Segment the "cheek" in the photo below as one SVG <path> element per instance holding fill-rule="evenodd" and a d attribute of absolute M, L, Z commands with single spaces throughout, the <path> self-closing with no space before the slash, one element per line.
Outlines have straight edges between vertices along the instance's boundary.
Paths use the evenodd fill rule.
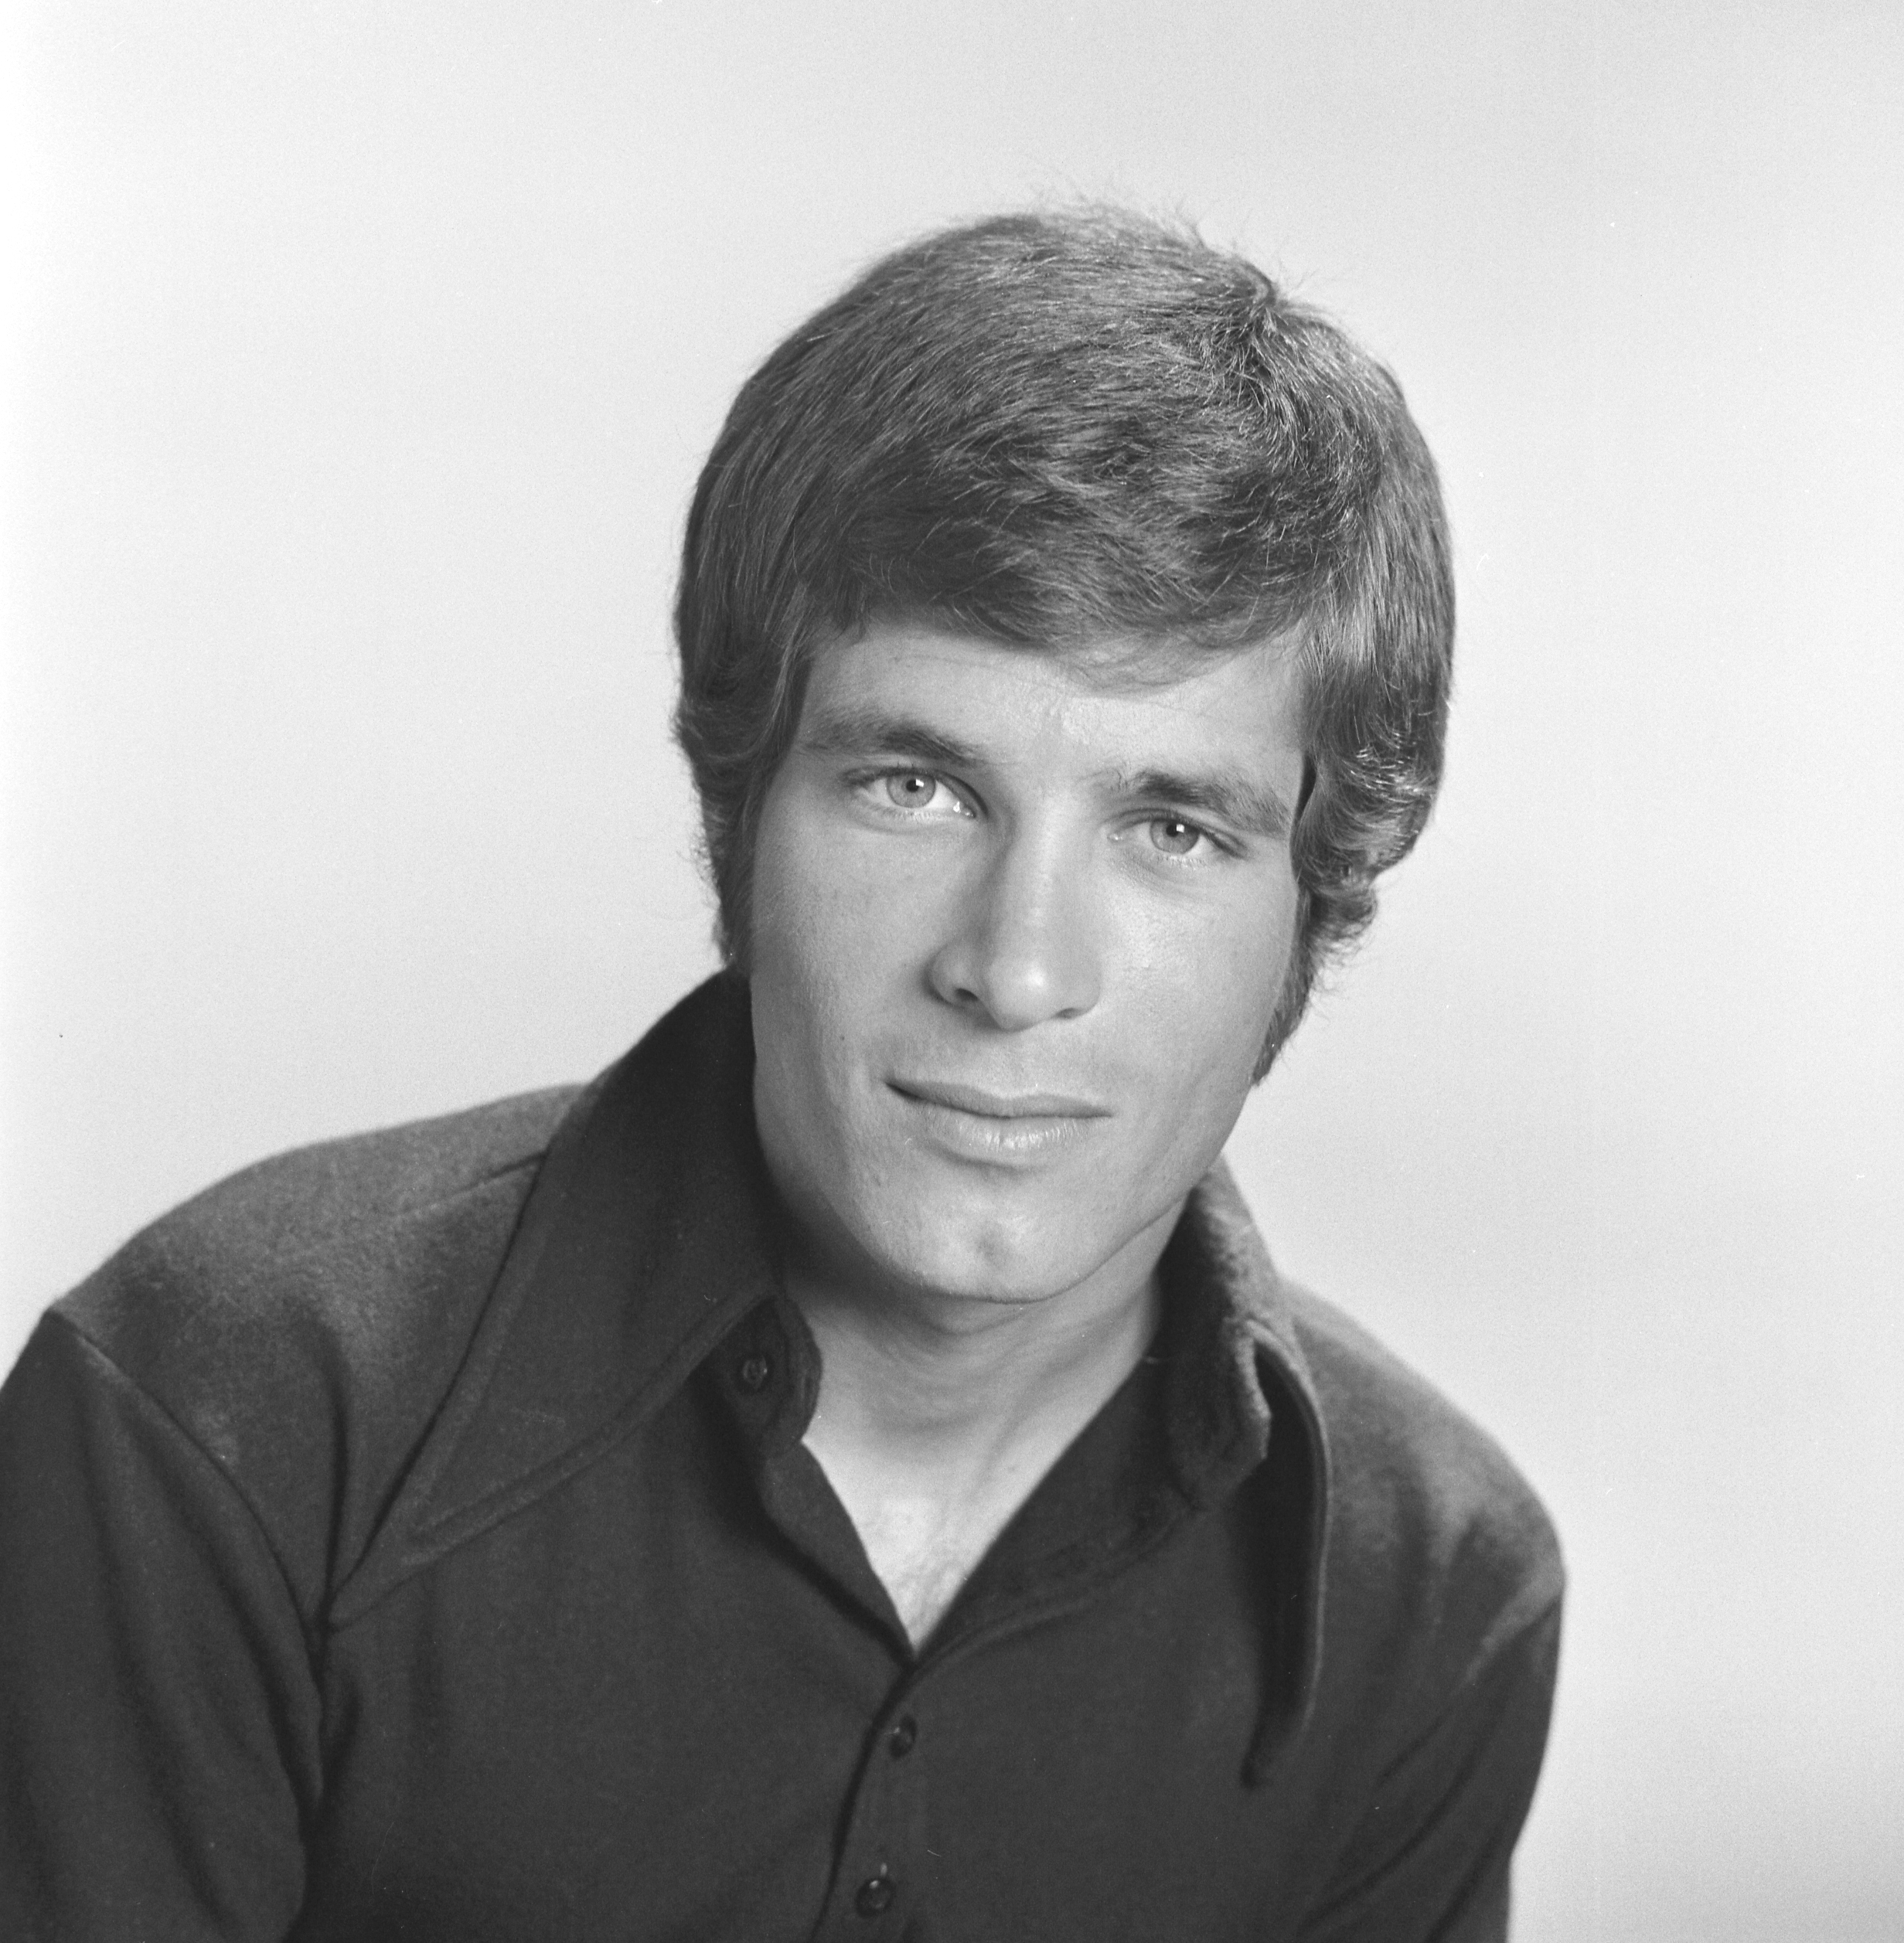
<path fill-rule="evenodd" d="M 765 835 L 757 854 L 750 961 L 757 1054 L 764 1084 L 789 1119 L 816 1133 L 820 1127 L 853 1128 L 864 1117 L 860 1092 L 871 1049 L 910 1013 L 908 995 L 922 987 L 918 945 L 930 928 L 922 886 L 874 877 L 870 859 L 848 831 L 811 829 L 789 818 Z"/>
<path fill-rule="evenodd" d="M 1180 936 L 1170 962 L 1147 967 L 1142 1031 L 1149 1047 L 1154 1136 L 1186 1156 L 1194 1173 L 1207 1165 L 1227 1138 L 1256 1077 L 1286 988 L 1295 933 L 1297 901 L 1293 881 L 1266 900 L 1260 893 L 1224 922 L 1211 922 L 1191 940 Z"/>
<path fill-rule="evenodd" d="M 868 832 L 835 810 L 801 778 L 792 778 L 768 801 L 756 847 L 752 891 L 750 961 L 757 971 L 796 977 L 808 992 L 870 992 L 917 975 L 927 964 L 952 918 L 966 846 L 945 841 L 895 841 L 888 832 Z"/>
<path fill-rule="evenodd" d="M 1248 1046 L 1251 1059 L 1276 1009 L 1291 958 L 1298 900 L 1293 876 L 1283 869 L 1238 886 L 1238 893 L 1188 913 L 1166 911 L 1143 927 L 1132 964 L 1145 993 L 1145 1008 L 1161 1036 L 1180 1043 L 1186 1050 L 1207 1048 L 1210 1057 L 1220 1062 L 1229 1046 Z"/>
<path fill-rule="evenodd" d="M 754 978 L 788 985 L 812 1000 L 854 991 L 877 980 L 912 929 L 894 887 L 870 881 L 851 842 L 823 843 L 811 833 L 796 829 L 777 835 L 771 847 L 764 843 L 757 860 L 754 893 L 751 963 Z"/>

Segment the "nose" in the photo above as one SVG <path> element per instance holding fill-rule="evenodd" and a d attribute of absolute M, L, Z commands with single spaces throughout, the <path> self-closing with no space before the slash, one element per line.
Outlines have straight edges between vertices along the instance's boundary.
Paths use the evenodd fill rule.
<path fill-rule="evenodd" d="M 932 958 L 928 976 L 938 997 L 1003 1030 L 1023 1030 L 1051 1019 L 1081 1016 L 1098 1003 L 1102 982 L 1101 952 L 1090 899 L 1088 865 L 1061 844 L 1022 839 L 1002 844 L 969 886 L 952 934 Z"/>

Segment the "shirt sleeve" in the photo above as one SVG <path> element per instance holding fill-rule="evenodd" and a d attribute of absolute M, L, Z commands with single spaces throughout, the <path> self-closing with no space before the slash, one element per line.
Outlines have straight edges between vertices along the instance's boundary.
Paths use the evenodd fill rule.
<path fill-rule="evenodd" d="M 264 1532 L 227 1474 L 100 1349 L 56 1313 L 44 1319 L 0 1393 L 0 1935 L 50 1943 L 281 1939 L 294 1922 L 304 1887 L 303 1840 L 319 1790 L 318 1703 L 303 1623 Z"/>
<path fill-rule="evenodd" d="M 1561 1611 L 1557 1600 L 1473 1671 L 1431 1728 L 1386 1770 L 1324 1900 L 1302 1931 L 1303 1943 L 1504 1943 L 1508 1934 L 1511 1857 L 1531 1802 L 1546 1741 L 1558 1663 Z"/>

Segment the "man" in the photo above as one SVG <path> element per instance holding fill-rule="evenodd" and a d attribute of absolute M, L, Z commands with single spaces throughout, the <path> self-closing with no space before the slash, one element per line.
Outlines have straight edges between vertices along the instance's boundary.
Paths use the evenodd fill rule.
<path fill-rule="evenodd" d="M 8 1385 L 0 1444 L 5 1934 L 66 1938 L 1487 1938 L 1505 1933 L 1509 1858 L 1538 1768 L 1555 1669 L 1561 1575 L 1544 1516 L 1494 1446 L 1335 1310 L 1279 1279 L 1218 1159 L 1248 1091 L 1295 1025 L 1318 966 L 1368 920 L 1374 877 L 1410 848 L 1438 782 L 1453 620 L 1445 529 L 1430 460 L 1391 379 L 1333 326 L 1197 239 L 1109 212 L 983 222 L 890 257 L 783 344 L 741 391 L 693 500 L 680 594 L 680 734 L 699 786 L 727 965 L 597 1082 L 268 1162 L 162 1220 L 51 1313 Z"/>

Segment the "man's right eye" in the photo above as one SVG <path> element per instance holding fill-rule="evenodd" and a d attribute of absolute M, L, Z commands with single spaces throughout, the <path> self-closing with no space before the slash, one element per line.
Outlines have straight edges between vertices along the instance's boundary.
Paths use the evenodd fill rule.
<path fill-rule="evenodd" d="M 861 785 L 876 802 L 911 815 L 934 818 L 971 816 L 972 811 L 950 784 L 929 772 L 896 768 L 884 772 Z"/>

